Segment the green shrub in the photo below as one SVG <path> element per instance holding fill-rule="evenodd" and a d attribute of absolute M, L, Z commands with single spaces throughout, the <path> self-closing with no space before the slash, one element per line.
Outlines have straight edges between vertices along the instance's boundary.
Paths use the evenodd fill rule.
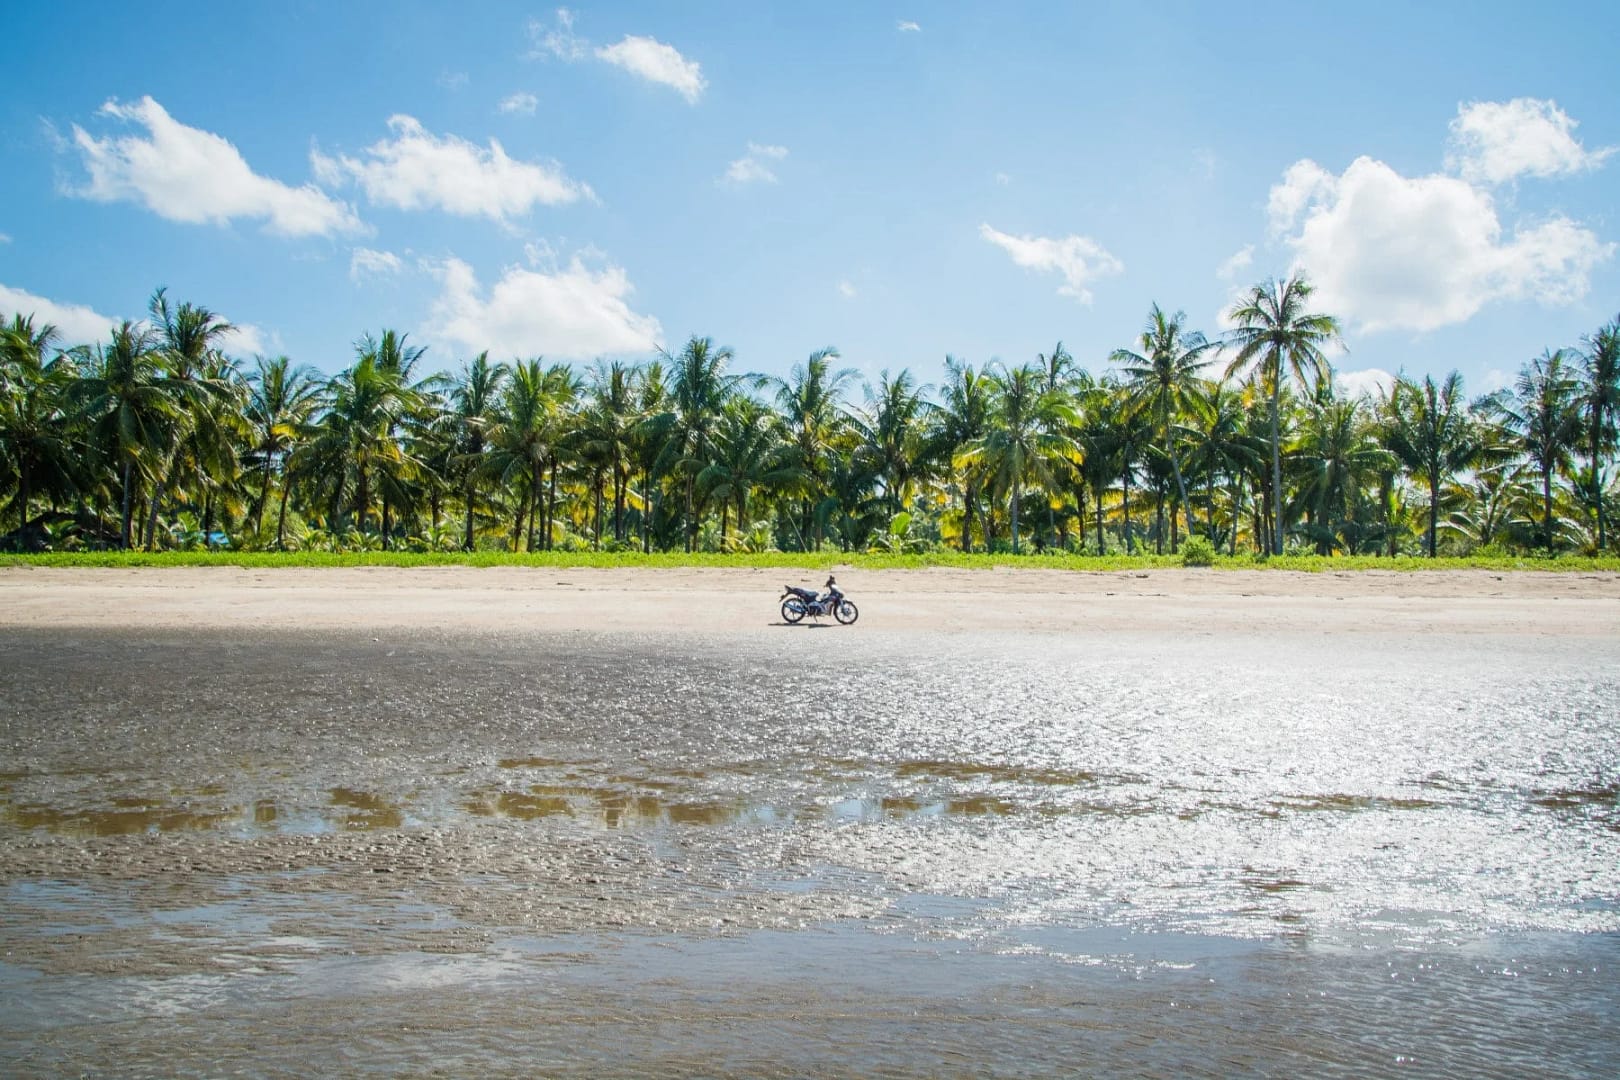
<path fill-rule="evenodd" d="M 1207 567 L 1213 565 L 1215 554 L 1214 546 L 1207 537 L 1196 536 L 1188 538 L 1182 545 L 1181 550 L 1182 565 L 1189 567 Z"/>

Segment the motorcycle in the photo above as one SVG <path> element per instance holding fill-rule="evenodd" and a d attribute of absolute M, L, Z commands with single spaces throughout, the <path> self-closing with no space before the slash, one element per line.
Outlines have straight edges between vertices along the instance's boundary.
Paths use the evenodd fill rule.
<path fill-rule="evenodd" d="M 837 589 L 834 577 L 828 576 L 825 595 L 819 595 L 813 590 L 786 585 L 781 600 L 781 615 L 788 624 L 796 624 L 808 615 L 815 618 L 831 615 L 841 624 L 848 625 L 855 623 L 859 615 L 857 606 Z"/>

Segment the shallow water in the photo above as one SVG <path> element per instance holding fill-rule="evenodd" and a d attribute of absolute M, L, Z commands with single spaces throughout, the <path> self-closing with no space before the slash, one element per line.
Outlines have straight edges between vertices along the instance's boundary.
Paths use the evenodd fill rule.
<path fill-rule="evenodd" d="M 9 1071 L 174 1074 L 345 1072 L 984 1075 L 1095 1071 L 1154 1076 L 1255 1074 L 1612 1075 L 1620 1070 L 1620 982 L 1620 648 L 1586 639 L 1376 634 L 1279 637 L 888 634 L 830 628 L 764 635 L 537 635 L 507 638 L 161 635 L 0 631 L 0 945 L 0 1061 Z M 286 1023 L 301 1034 L 266 1061 L 259 1050 Z"/>

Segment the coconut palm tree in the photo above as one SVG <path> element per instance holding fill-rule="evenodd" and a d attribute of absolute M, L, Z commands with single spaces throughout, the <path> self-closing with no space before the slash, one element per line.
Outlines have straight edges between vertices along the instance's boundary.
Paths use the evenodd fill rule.
<path fill-rule="evenodd" d="M 1119 366 L 1130 383 L 1133 400 L 1137 407 L 1150 411 L 1158 425 L 1162 450 L 1169 459 L 1185 519 L 1187 535 L 1192 535 L 1191 511 L 1182 471 L 1180 452 L 1172 433 L 1173 420 L 1189 411 L 1203 382 L 1200 372 L 1212 359 L 1209 355 L 1219 344 L 1206 339 L 1202 333 L 1185 329 L 1185 312 L 1178 312 L 1168 317 L 1156 303 L 1152 307 L 1139 340 L 1140 353 L 1118 348 L 1110 355 L 1110 362 Z"/>
<path fill-rule="evenodd" d="M 684 477 L 684 522 L 686 551 L 695 550 L 700 507 L 697 503 L 696 477 L 708 463 L 716 425 L 722 409 L 736 387 L 740 377 L 726 373 L 734 353 L 728 348 L 717 348 L 710 338 L 693 335 L 677 357 L 667 359 L 671 365 L 671 415 L 664 426 L 668 439 L 664 448 L 665 470 Z"/>
<path fill-rule="evenodd" d="M 1032 479 L 1054 487 L 1053 462 L 1074 459 L 1078 449 L 1067 431 L 1078 419 L 1066 393 L 1045 390 L 1041 371 L 1031 364 L 1012 369 L 1003 369 L 990 376 L 993 392 L 990 422 L 986 433 L 960 451 L 954 464 L 957 468 L 979 466 L 992 478 L 999 490 L 1008 492 L 1012 549 L 1018 554 L 1022 488 Z"/>
<path fill-rule="evenodd" d="M 509 372 L 503 363 L 491 363 L 486 349 L 465 366 L 450 388 L 449 398 L 455 451 L 454 467 L 460 476 L 465 502 L 463 550 L 473 551 L 479 483 L 484 474 L 483 460 L 487 447 L 487 433 L 497 414 L 496 408 Z"/>
<path fill-rule="evenodd" d="M 1511 398 L 1498 398 L 1506 426 L 1519 437 L 1523 451 L 1537 471 L 1542 482 L 1543 516 L 1542 526 L 1544 546 L 1551 551 L 1554 541 L 1552 480 L 1556 472 L 1569 468 L 1581 428 L 1577 397 L 1579 385 L 1568 350 L 1548 350 L 1521 369 Z"/>
<path fill-rule="evenodd" d="M 697 476 L 697 483 L 707 496 L 718 500 L 723 508 L 720 530 L 722 547 L 729 547 L 729 509 L 735 505 L 737 525 L 740 531 L 748 527 L 748 507 L 751 494 L 759 488 L 780 489 L 802 481 L 803 473 L 786 438 L 782 420 L 766 406 L 749 397 L 738 395 L 725 404 L 716 432 L 715 449 L 711 462 Z"/>
<path fill-rule="evenodd" d="M 159 336 L 149 327 L 126 320 L 111 333 L 108 343 L 80 353 L 80 373 L 69 389 L 69 400 L 76 417 L 89 425 L 93 441 L 113 463 L 120 479 L 120 546 L 130 549 L 134 491 L 137 480 L 150 478 L 170 444 L 173 427 L 184 410 L 188 394 L 186 385 L 168 378 Z"/>
<path fill-rule="evenodd" d="M 821 539 L 815 517 L 815 508 L 825 496 L 829 453 L 845 420 L 842 398 L 847 387 L 856 376 L 854 369 L 846 368 L 835 371 L 830 364 L 839 357 L 838 351 L 830 346 L 812 353 L 803 364 L 794 365 L 787 380 L 767 376 L 761 383 L 774 391 L 774 399 L 786 425 L 789 438 L 805 478 L 800 531 L 802 546 L 807 549 L 812 541 L 819 546 Z"/>
<path fill-rule="evenodd" d="M 1597 545 L 1600 552 L 1607 549 L 1606 518 L 1603 491 L 1605 480 L 1603 468 L 1605 452 L 1612 455 L 1617 439 L 1616 419 L 1620 416 L 1620 316 L 1583 340 L 1582 364 L 1579 400 L 1585 421 L 1593 483 L 1597 524 Z"/>
<path fill-rule="evenodd" d="M 72 357 L 56 349 L 57 328 L 47 324 L 36 329 L 32 317 L 16 316 L 9 325 L 0 326 L 0 492 L 14 482 L 19 534 L 28 525 L 30 500 L 42 487 L 54 503 L 74 487 L 73 478 L 81 469 L 66 414 L 66 395 L 77 373 Z"/>
<path fill-rule="evenodd" d="M 581 421 L 582 453 L 603 462 L 613 485 L 613 520 L 614 540 L 622 543 L 625 539 L 625 511 L 634 452 L 634 435 L 641 418 L 637 406 L 634 369 L 620 361 L 608 363 L 598 361 L 588 382 L 589 404 Z M 600 484 L 597 493 L 600 501 Z"/>
<path fill-rule="evenodd" d="M 1429 507 L 1426 545 L 1430 558 L 1436 557 L 1442 487 L 1460 472 L 1477 463 L 1487 449 L 1479 428 L 1474 424 L 1464 398 L 1461 374 L 1454 370 L 1438 384 L 1427 374 L 1419 384 L 1403 375 L 1397 378 L 1383 404 L 1385 446 L 1411 474 L 1421 477 L 1429 492 Z"/>
<path fill-rule="evenodd" d="M 295 366 L 285 355 L 268 359 L 262 356 L 255 357 L 256 370 L 247 377 L 249 388 L 245 416 L 253 432 L 253 452 L 259 464 L 262 480 L 255 515 L 254 532 L 262 534 L 264 511 L 268 503 L 274 471 L 281 466 L 282 479 L 275 546 L 279 549 L 284 545 L 285 513 L 290 481 L 285 465 L 295 447 L 309 437 L 311 420 L 320 400 L 322 384 L 318 373 L 309 366 Z"/>
<path fill-rule="evenodd" d="M 393 365 L 384 366 L 376 352 L 363 345 L 357 362 L 330 383 L 331 398 L 314 441 L 316 454 L 352 472 L 354 482 L 353 517 L 356 529 L 363 535 L 380 471 L 397 477 L 415 466 L 394 434 L 397 426 L 420 401 L 420 393 L 407 384 L 401 369 Z M 333 498 L 334 507 L 341 507 L 341 479 Z M 379 530 L 385 522 L 379 518 Z"/>
<path fill-rule="evenodd" d="M 902 511 L 922 468 L 926 466 L 923 453 L 931 404 L 925 399 L 929 387 L 917 385 L 909 370 L 903 369 L 893 378 L 884 370 L 876 387 L 867 386 L 865 408 L 852 417 L 860 442 L 857 452 L 866 456 L 883 485 L 883 496 L 891 516 Z"/>
<path fill-rule="evenodd" d="M 1297 485 L 1295 499 L 1307 516 L 1308 528 L 1320 554 L 1330 555 L 1338 545 L 1353 554 L 1382 538 L 1377 522 L 1371 520 L 1373 505 L 1366 493 L 1383 471 L 1393 466 L 1392 455 L 1379 444 L 1379 428 L 1361 401 L 1338 398 L 1331 393 L 1331 384 L 1323 383 L 1322 392 L 1308 406 L 1295 451 Z"/>
<path fill-rule="evenodd" d="M 1268 391 L 1274 516 L 1271 552 L 1280 554 L 1283 549 L 1282 476 L 1279 406 L 1283 383 L 1290 372 L 1302 384 L 1314 384 L 1331 370 L 1322 348 L 1340 339 L 1340 325 L 1334 317 L 1306 310 L 1313 289 L 1303 274 L 1296 274 L 1285 281 L 1275 280 L 1257 285 L 1229 311 L 1228 318 L 1236 324 L 1225 344 L 1237 352 L 1227 371 L 1228 377 L 1253 366 L 1257 382 Z"/>
<path fill-rule="evenodd" d="M 964 553 L 971 553 L 973 522 L 984 471 L 980 461 L 957 461 L 960 452 L 982 440 L 988 431 L 995 388 L 986 374 L 975 370 L 973 366 L 948 355 L 945 359 L 947 377 L 941 387 L 942 401 L 933 414 L 935 425 L 927 454 L 946 463 L 947 471 L 958 472 L 961 478 L 963 509 L 961 546 Z"/>

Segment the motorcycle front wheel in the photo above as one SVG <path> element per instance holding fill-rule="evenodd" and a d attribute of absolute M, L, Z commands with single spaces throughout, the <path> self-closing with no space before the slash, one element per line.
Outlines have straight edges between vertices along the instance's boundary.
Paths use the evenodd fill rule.
<path fill-rule="evenodd" d="M 857 607 L 853 602 L 846 599 L 839 602 L 834 611 L 834 615 L 838 622 L 845 625 L 850 625 L 855 623 L 859 615 Z"/>
<path fill-rule="evenodd" d="M 796 624 L 804 618 L 807 612 L 804 601 L 796 597 L 790 597 L 781 604 L 781 615 L 788 624 Z"/>

